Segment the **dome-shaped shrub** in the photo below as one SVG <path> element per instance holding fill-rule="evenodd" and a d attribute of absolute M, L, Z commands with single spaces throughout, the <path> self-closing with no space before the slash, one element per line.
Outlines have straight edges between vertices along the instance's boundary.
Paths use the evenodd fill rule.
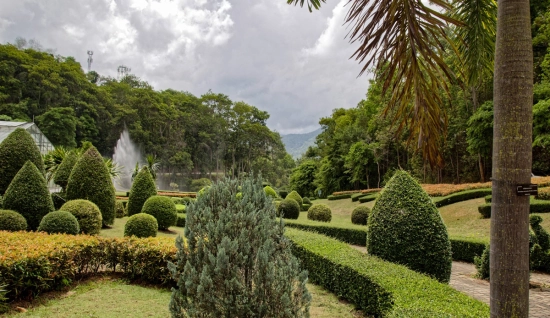
<path fill-rule="evenodd" d="M 44 177 L 37 167 L 31 161 L 27 161 L 13 179 L 5 193 L 4 200 L 4 204 L 3 208 L 9 210 L 13 210 L 21 214 L 26 219 L 29 230 L 36 230 L 43 217 L 50 212 L 54 211 L 54 206 Z"/>
<path fill-rule="evenodd" d="M 60 210 L 69 212 L 74 215 L 77 220 L 79 224 L 81 233 L 86 234 L 92 235 L 99 234 L 102 227 L 102 215 L 98 207 L 93 202 L 86 200 L 79 199 L 66 202 L 61 208 Z"/>
<path fill-rule="evenodd" d="M 149 171 L 148 167 L 143 167 L 138 173 L 134 179 L 131 189 L 127 206 L 127 214 L 130 216 L 143 212 L 142 211 L 143 206 L 147 199 L 157 194 L 156 186 L 152 176 Z"/>
<path fill-rule="evenodd" d="M 156 219 L 151 215 L 144 213 L 139 213 L 130 217 L 125 225 L 124 236 L 131 236 L 133 235 L 140 238 L 149 237 L 156 237 L 158 229 L 158 224 Z"/>
<path fill-rule="evenodd" d="M 367 225 L 367 221 L 370 213 L 371 213 L 371 211 L 369 207 L 363 205 L 359 205 L 354 209 L 352 213 L 351 220 L 353 224 L 363 225 Z"/>
<path fill-rule="evenodd" d="M 325 204 L 315 204 L 310 207 L 307 212 L 308 212 L 307 217 L 311 220 L 326 222 L 330 222 L 332 217 L 331 214 L 331 209 Z"/>
<path fill-rule="evenodd" d="M 11 181 L 27 161 L 31 161 L 37 168 L 43 177 L 45 173 L 44 167 L 44 163 L 39 149 L 31 135 L 24 128 L 17 128 L 6 137 L 0 144 L 0 195 L 3 195 L 7 189 Z"/>
<path fill-rule="evenodd" d="M 303 203 L 303 200 L 301 196 L 296 191 L 292 191 L 287 195 L 285 199 L 294 199 L 299 205 L 301 207 Z"/>
<path fill-rule="evenodd" d="M 171 226 L 175 225 L 177 218 L 177 211 L 176 206 L 170 198 L 161 196 L 151 196 L 145 203 L 143 207 L 142 212 L 153 216 L 157 221 L 158 225 L 158 229 L 165 230 Z"/>
<path fill-rule="evenodd" d="M 304 197 L 303 200 L 303 204 L 311 204 L 311 200 L 307 197 Z"/>
<path fill-rule="evenodd" d="M 110 225 L 114 223 L 115 213 L 115 191 L 110 174 L 106 166 L 102 157 L 95 147 L 91 147 L 80 157 L 72 170 L 67 184 L 66 195 L 67 200 L 84 199 L 95 203 L 100 210 L 102 215 L 102 221 L 104 225 Z"/>
<path fill-rule="evenodd" d="M 277 198 L 277 194 L 275 190 L 271 187 L 270 186 L 266 186 L 265 188 L 264 186 L 264 191 L 266 195 L 273 198 Z"/>
<path fill-rule="evenodd" d="M 64 189 L 66 189 L 69 178 L 73 168 L 78 160 L 78 156 L 75 151 L 70 151 L 65 157 L 62 161 L 57 170 L 54 176 L 54 183 L 60 186 Z"/>
<path fill-rule="evenodd" d="M 391 262 L 402 264 L 413 270 L 426 274 L 442 282 L 449 282 L 452 262 L 450 242 L 447 231 L 439 212 L 429 196 L 411 176 L 406 171 L 397 171 L 389 181 L 377 200 L 368 220 L 367 248 L 370 254 L 380 257 Z"/>
<path fill-rule="evenodd" d="M 27 223 L 24 217 L 20 214 L 14 211 L 10 210 L 0 210 L 0 231 L 22 231 L 27 229 Z"/>
<path fill-rule="evenodd" d="M 125 216 L 126 212 L 124 205 L 122 201 L 117 200 L 115 206 L 115 212 L 116 218 L 122 218 Z"/>
<path fill-rule="evenodd" d="M 300 211 L 300 207 L 296 201 L 297 200 L 291 199 L 284 199 L 284 200 L 280 202 L 278 207 L 277 208 L 277 215 L 289 219 L 298 219 Z"/>
<path fill-rule="evenodd" d="M 80 232 L 79 224 L 77 220 L 74 215 L 69 212 L 60 210 L 60 211 L 51 212 L 44 216 L 38 228 L 38 231 L 42 231 L 51 234 L 55 234 L 59 233 L 64 234 L 70 234 L 75 235 Z"/>

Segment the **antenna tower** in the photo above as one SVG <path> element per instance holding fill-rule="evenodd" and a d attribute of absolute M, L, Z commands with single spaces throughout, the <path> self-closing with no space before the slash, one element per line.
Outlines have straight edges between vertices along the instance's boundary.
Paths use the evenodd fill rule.
<path fill-rule="evenodd" d="M 93 51 L 89 50 L 87 51 L 88 57 L 87 61 L 88 63 L 88 72 L 90 72 L 92 63 L 93 61 Z"/>
<path fill-rule="evenodd" d="M 119 79 L 123 78 L 128 75 L 128 73 L 132 70 L 128 67 L 123 65 L 120 65 L 117 69 Z"/>

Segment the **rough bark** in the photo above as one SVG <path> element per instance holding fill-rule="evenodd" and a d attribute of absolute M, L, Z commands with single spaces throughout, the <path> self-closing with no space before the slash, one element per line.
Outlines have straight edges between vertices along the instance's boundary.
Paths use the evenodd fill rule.
<path fill-rule="evenodd" d="M 528 221 L 529 205 L 529 197 L 516 195 L 516 184 L 530 183 L 532 159 L 532 88 L 533 78 L 532 67 L 533 63 L 530 24 L 529 0 L 500 0 L 498 4 L 497 35 L 495 58 L 494 91 L 494 116 L 493 169 L 492 173 L 493 185 L 491 232 L 491 257 L 490 261 L 491 289 L 491 317 L 528 317 L 529 285 L 529 225 Z"/>

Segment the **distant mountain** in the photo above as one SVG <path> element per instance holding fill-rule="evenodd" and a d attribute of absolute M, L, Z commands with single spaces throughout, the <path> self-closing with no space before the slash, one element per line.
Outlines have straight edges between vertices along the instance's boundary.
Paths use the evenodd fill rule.
<path fill-rule="evenodd" d="M 299 158 L 302 154 L 306 152 L 309 146 L 315 145 L 316 136 L 322 132 L 322 128 L 320 128 L 312 132 L 303 134 L 294 134 L 282 135 L 282 141 L 284 144 L 287 152 L 294 158 Z"/>

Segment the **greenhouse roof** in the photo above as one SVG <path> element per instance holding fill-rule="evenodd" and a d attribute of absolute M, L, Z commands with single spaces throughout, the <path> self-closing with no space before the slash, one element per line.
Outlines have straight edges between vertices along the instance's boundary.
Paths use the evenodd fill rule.
<path fill-rule="evenodd" d="M 40 150 L 43 154 L 53 149 L 53 145 L 51 143 L 47 138 L 39 129 L 33 122 L 18 122 L 4 121 L 0 121 L 0 143 L 7 138 L 9 134 L 18 128 L 22 128 L 28 131 L 31 135 L 35 141 Z"/>
<path fill-rule="evenodd" d="M 16 129 L 19 128 L 29 129 L 34 123 L 19 122 L 1 121 L 0 122 L 0 142 L 1 142 L 12 132 Z"/>

